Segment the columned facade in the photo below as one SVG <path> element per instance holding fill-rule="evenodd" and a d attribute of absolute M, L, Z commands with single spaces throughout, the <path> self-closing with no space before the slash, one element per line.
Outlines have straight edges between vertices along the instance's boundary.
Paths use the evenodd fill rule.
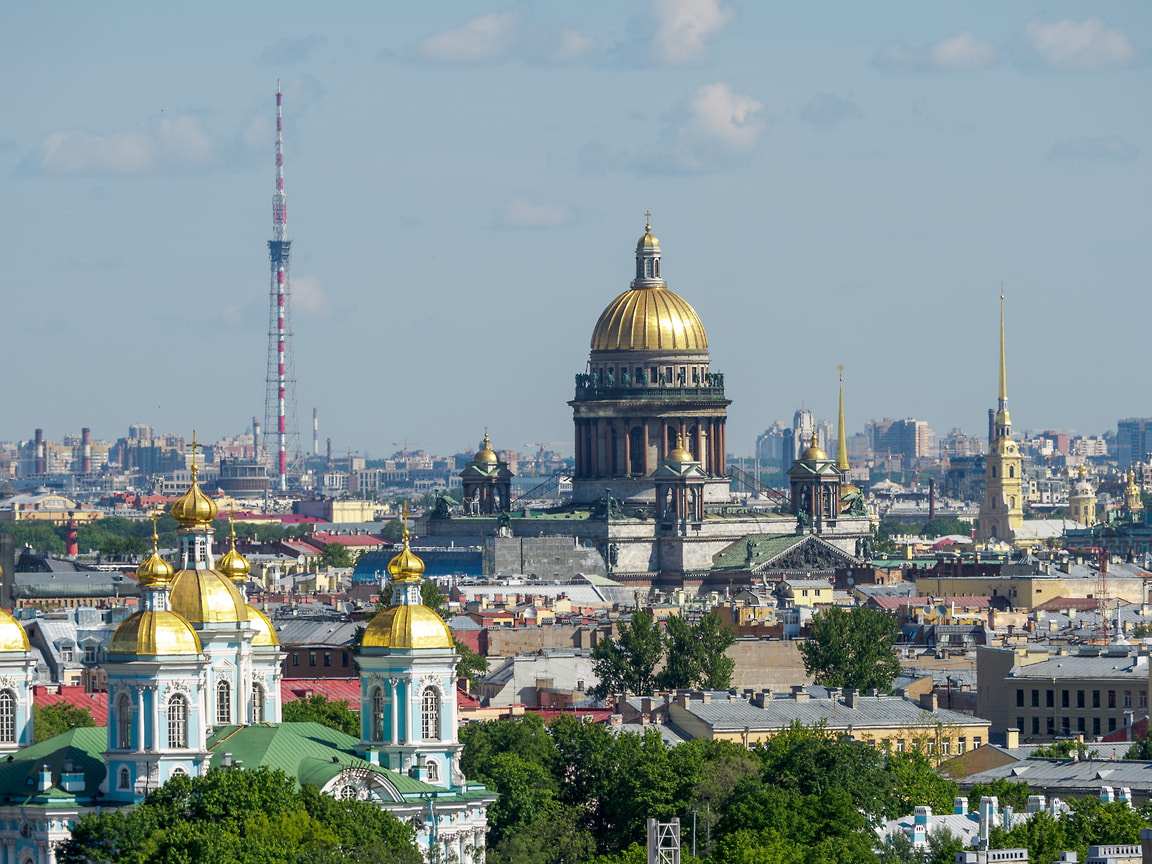
<path fill-rule="evenodd" d="M 666 461 L 679 440 L 707 477 L 704 495 L 709 500 L 727 500 L 725 421 L 727 405 L 722 374 L 711 372 L 706 333 L 692 306 L 667 288 L 663 278 L 660 248 L 648 225 L 636 248 L 636 275 L 629 289 L 610 303 L 595 326 L 587 370 L 576 376 L 575 398 L 569 404 L 573 408 L 576 459 L 573 481 L 573 502 L 588 503 L 609 494 L 626 501 L 655 503 L 654 471 Z"/>

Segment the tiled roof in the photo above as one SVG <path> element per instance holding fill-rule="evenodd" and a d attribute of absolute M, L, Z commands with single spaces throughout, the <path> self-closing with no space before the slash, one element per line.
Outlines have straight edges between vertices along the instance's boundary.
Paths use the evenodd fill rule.
<path fill-rule="evenodd" d="M 318 678 L 306 679 L 282 678 L 280 687 L 282 704 L 305 698 L 309 695 L 320 695 L 331 701 L 343 701 L 348 703 L 348 707 L 354 711 L 359 711 L 360 703 L 360 683 L 358 678 Z"/>
<path fill-rule="evenodd" d="M 41 707 L 58 704 L 64 702 L 77 708 L 86 709 L 91 715 L 96 725 L 101 727 L 106 725 L 108 712 L 108 696 L 107 692 L 87 693 L 81 685 L 61 685 L 58 693 L 50 693 L 44 685 L 34 685 L 34 704 Z"/>

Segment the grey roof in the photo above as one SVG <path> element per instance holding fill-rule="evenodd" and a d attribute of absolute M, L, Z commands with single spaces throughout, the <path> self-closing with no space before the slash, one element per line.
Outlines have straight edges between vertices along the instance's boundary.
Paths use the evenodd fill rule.
<path fill-rule="evenodd" d="M 318 621 L 309 620 L 275 620 L 274 624 L 281 646 L 304 645 L 346 646 L 350 643 L 357 627 L 364 626 L 362 622 Z"/>
<path fill-rule="evenodd" d="M 472 618 L 467 615 L 456 615 L 450 617 L 446 622 L 450 630 L 455 631 L 484 630 L 484 628 Z"/>
<path fill-rule="evenodd" d="M 1117 759 L 1079 761 L 1050 759 L 1028 759 L 970 775 L 959 781 L 962 788 L 969 788 L 978 783 L 988 783 L 1000 778 L 1015 782 L 1026 782 L 1034 788 L 1061 791 L 1065 794 L 1096 794 L 1102 786 L 1124 787 L 1152 792 L 1152 762 Z M 1088 745 L 1090 749 L 1098 745 Z"/>
<path fill-rule="evenodd" d="M 691 738 L 681 735 L 672 727 L 662 724 L 609 724 L 607 728 L 614 734 L 619 735 L 625 732 L 630 732 L 642 735 L 651 730 L 655 730 L 659 732 L 663 743 L 667 746 L 675 746 Z"/>
<path fill-rule="evenodd" d="M 16 598 L 87 597 L 139 596 L 139 584 L 117 572 L 92 570 L 75 572 L 18 572 L 14 574 L 13 594 Z"/>
<path fill-rule="evenodd" d="M 1148 656 L 1102 656 L 1096 657 L 1072 655 L 1054 657 L 1044 661 L 1022 666 L 1014 666 L 1011 672 L 1011 679 L 1096 678 L 1111 678 L 1148 681 Z"/>
<path fill-rule="evenodd" d="M 926 711 L 915 701 L 897 696 L 857 696 L 856 708 L 849 708 L 842 699 L 811 699 L 798 701 L 792 698 L 771 699 L 761 709 L 744 700 L 705 703 L 693 700 L 686 709 L 715 729 L 779 729 L 796 722 L 810 726 L 823 722 L 832 728 L 866 728 L 872 726 L 889 727 L 922 723 Z M 989 721 L 939 708 L 934 714 L 938 721 L 947 724 L 969 726 L 989 723 Z"/>

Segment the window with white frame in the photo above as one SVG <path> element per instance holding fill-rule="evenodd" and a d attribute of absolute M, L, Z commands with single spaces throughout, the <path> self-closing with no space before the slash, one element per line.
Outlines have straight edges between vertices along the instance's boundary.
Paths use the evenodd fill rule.
<path fill-rule="evenodd" d="M 219 725 L 226 725 L 231 724 L 232 720 L 231 695 L 231 683 L 226 679 L 220 679 L 217 683 L 215 688 L 216 702 L 216 723 Z"/>
<path fill-rule="evenodd" d="M 168 706 L 168 748 L 179 749 L 188 748 L 188 701 L 182 694 L 176 694 L 170 700 Z"/>
<path fill-rule="evenodd" d="M 118 749 L 126 749 L 132 748 L 131 735 L 131 701 L 127 693 L 123 693 L 118 697 L 116 715 Z"/>
<path fill-rule="evenodd" d="M 0 743 L 16 743 L 16 707 L 14 694 L 8 690 L 0 692 Z"/>
<path fill-rule="evenodd" d="M 427 740 L 440 740 L 440 701 L 438 691 L 433 687 L 429 686 L 423 691 L 421 703 L 422 731 L 422 739 Z"/>

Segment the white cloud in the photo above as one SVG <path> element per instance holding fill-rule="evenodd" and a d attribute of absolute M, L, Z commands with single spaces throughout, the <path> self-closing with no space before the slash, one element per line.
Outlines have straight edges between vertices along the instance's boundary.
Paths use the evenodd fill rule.
<path fill-rule="evenodd" d="M 595 40 L 585 34 L 575 27 L 564 27 L 557 36 L 555 48 L 551 52 L 549 59 L 556 63 L 568 63 L 582 58 L 594 52 L 597 46 Z"/>
<path fill-rule="evenodd" d="M 265 47 L 260 54 L 260 61 L 265 64 L 279 66 L 303 62 L 309 59 L 313 51 L 325 41 L 322 36 L 311 35 L 305 37 L 293 38 L 289 37 L 283 38 Z"/>
<path fill-rule="evenodd" d="M 705 57 L 707 40 L 727 27 L 736 18 L 732 7 L 722 7 L 718 0 L 653 0 L 650 12 L 654 26 L 652 45 L 653 56 L 660 62 L 673 65 L 696 62 Z"/>
<path fill-rule="evenodd" d="M 689 136 L 704 142 L 714 142 L 736 151 L 746 151 L 755 146 L 765 125 L 762 103 L 750 97 L 736 94 L 726 84 L 716 83 L 701 87 L 689 103 L 690 122 L 681 130 Z"/>
<path fill-rule="evenodd" d="M 875 65 L 895 71 L 955 71 L 979 69 L 991 67 L 999 61 L 999 49 L 990 42 L 978 39 L 968 30 L 929 46 L 916 48 L 898 43 L 888 46 L 875 59 Z"/>
<path fill-rule="evenodd" d="M 936 68 L 944 70 L 958 70 L 986 68 L 995 64 L 999 56 L 998 49 L 992 43 L 978 39 L 968 30 L 954 37 L 945 40 L 933 46 L 930 50 L 930 56 L 933 64 Z"/>
<path fill-rule="evenodd" d="M 428 37 L 420 43 L 419 54 L 424 59 L 439 62 L 462 63 L 472 63 L 498 60 L 506 56 L 515 43 L 520 17 L 515 13 L 493 13 L 488 15 L 472 19 L 463 25 Z"/>
<path fill-rule="evenodd" d="M 275 136 L 275 127 L 272 117 L 266 113 L 255 115 L 241 135 L 246 148 L 253 151 L 271 151 L 274 146 Z"/>
<path fill-rule="evenodd" d="M 505 206 L 498 220 L 502 226 L 513 228 L 552 228 L 559 227 L 570 221 L 571 211 L 567 205 L 534 203 L 525 196 L 517 195 Z"/>
<path fill-rule="evenodd" d="M 1135 160 L 1139 152 L 1137 147 L 1117 137 L 1105 138 L 1081 138 L 1055 144 L 1049 154 L 1049 159 L 1071 159 L 1097 161 L 1131 162 Z"/>
<path fill-rule="evenodd" d="M 326 314 L 330 309 L 330 300 L 324 291 L 318 278 L 313 276 L 293 276 L 291 281 L 292 303 L 295 308 L 306 314 L 319 315 Z"/>
<path fill-rule="evenodd" d="M 1083 21 L 1063 20 L 1048 24 L 1037 21 L 1030 22 L 1025 29 L 1025 38 L 1032 50 L 1041 61 L 1052 68 L 1083 71 L 1129 65 L 1136 60 L 1136 51 L 1125 33 L 1118 29 L 1106 29 L 1101 18 L 1090 18 Z"/>
<path fill-rule="evenodd" d="M 94 174 L 113 175 L 136 175 L 168 169 L 183 169 L 204 165 L 214 158 L 215 150 L 199 119 L 185 114 L 171 118 L 162 119 L 153 133 L 117 133 L 99 134 L 81 130 L 59 131 L 45 137 L 27 163 L 31 169 L 45 174 L 66 175 Z"/>

